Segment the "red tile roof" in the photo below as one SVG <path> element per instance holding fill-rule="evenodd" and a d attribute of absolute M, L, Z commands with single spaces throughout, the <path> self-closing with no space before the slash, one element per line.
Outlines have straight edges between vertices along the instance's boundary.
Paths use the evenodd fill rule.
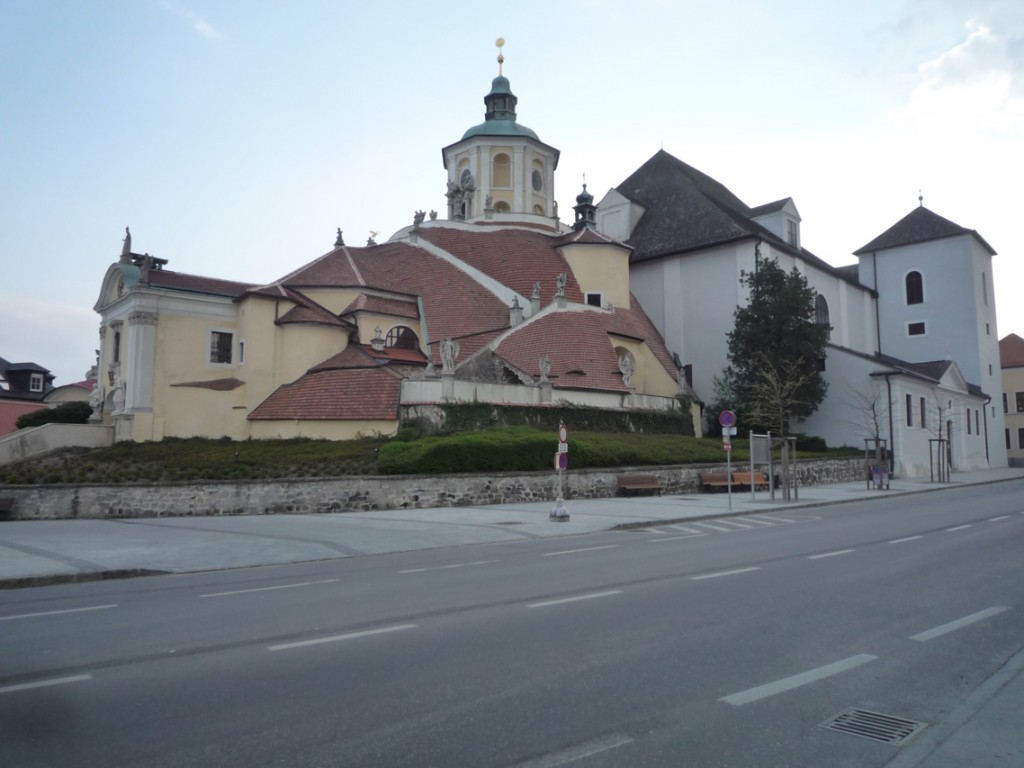
<path fill-rule="evenodd" d="M 311 371 L 293 383 L 280 387 L 248 415 L 249 420 L 397 420 L 400 391 L 400 378 L 386 368 L 353 368 Z"/>
<path fill-rule="evenodd" d="M 340 314 L 344 316 L 360 311 L 365 311 L 415 319 L 420 318 L 417 303 L 362 293 Z"/>
<path fill-rule="evenodd" d="M 548 304 L 555 294 L 555 281 L 560 273 L 567 273 L 566 295 L 570 302 L 583 302 L 582 292 L 564 257 L 555 249 L 556 239 L 549 234 L 511 229 L 477 232 L 441 227 L 431 227 L 421 231 L 420 237 L 450 253 L 524 296 L 531 297 L 534 283 L 540 281 L 542 304 Z"/>
<path fill-rule="evenodd" d="M 572 387 L 626 392 L 615 351 L 613 334 L 646 342 L 669 375 L 675 378 L 675 368 L 672 358 L 659 335 L 642 311 L 617 308 L 611 311 L 577 305 L 566 310 L 551 312 L 521 326 L 500 342 L 495 351 L 497 355 L 535 378 L 539 378 L 539 359 L 548 356 L 552 364 L 550 376 L 555 387 Z"/>
<path fill-rule="evenodd" d="M 1016 334 L 1010 334 L 999 341 L 999 349 L 1002 368 L 1020 367 L 1024 367 L 1024 339 Z"/>
<path fill-rule="evenodd" d="M 237 298 L 256 286 L 252 284 L 206 277 L 164 270 L 147 270 L 148 286 L 161 288 Z"/>

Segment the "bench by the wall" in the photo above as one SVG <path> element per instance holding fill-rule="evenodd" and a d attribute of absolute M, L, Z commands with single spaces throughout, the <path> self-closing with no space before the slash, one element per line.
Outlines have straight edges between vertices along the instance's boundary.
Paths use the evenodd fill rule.
<path fill-rule="evenodd" d="M 663 489 L 656 476 L 652 475 L 621 475 L 617 479 L 619 489 L 624 495 L 633 494 L 645 491 L 650 491 L 660 495 Z"/>

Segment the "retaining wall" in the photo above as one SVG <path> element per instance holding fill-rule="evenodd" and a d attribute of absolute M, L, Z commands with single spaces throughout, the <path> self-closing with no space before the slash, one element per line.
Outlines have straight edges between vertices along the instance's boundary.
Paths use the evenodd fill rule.
<path fill-rule="evenodd" d="M 558 491 L 554 472 L 525 473 L 467 474 L 436 476 L 381 476 L 265 481 L 225 481 L 198 483 L 160 483 L 105 485 L 0 486 L 0 519 L 101 519 L 135 517 L 335 512 L 478 505 L 555 500 Z M 565 499 L 602 498 L 617 496 L 617 474 L 655 474 L 668 494 L 699 493 L 699 471 L 711 469 L 724 469 L 724 465 L 680 465 L 672 466 L 620 468 L 616 470 L 583 470 L 566 472 Z M 864 479 L 863 458 L 799 462 L 800 485 L 830 484 Z"/>

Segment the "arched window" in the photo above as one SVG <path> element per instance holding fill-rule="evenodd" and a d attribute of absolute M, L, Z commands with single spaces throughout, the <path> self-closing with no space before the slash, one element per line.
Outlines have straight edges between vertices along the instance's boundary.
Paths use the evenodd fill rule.
<path fill-rule="evenodd" d="M 906 298 L 906 303 L 909 305 L 923 303 L 923 283 L 921 273 L 917 271 L 910 271 L 905 278 Z"/>
<path fill-rule="evenodd" d="M 506 188 L 511 187 L 511 158 L 506 154 L 498 154 L 493 158 L 492 179 L 492 186 Z"/>
<path fill-rule="evenodd" d="M 831 339 L 831 334 L 829 308 L 826 300 L 823 295 L 818 294 L 815 303 L 816 323 L 830 328 L 827 338 Z"/>
<path fill-rule="evenodd" d="M 511 209 L 510 205 L 504 201 L 499 201 L 494 204 L 494 208 L 495 212 L 502 213 L 510 213 Z"/>
<path fill-rule="evenodd" d="M 405 349 L 419 349 L 419 344 L 418 337 L 412 329 L 404 326 L 396 326 L 388 331 L 385 341 L 385 346 L 390 348 Z"/>
<path fill-rule="evenodd" d="M 543 216 L 544 214 L 544 210 L 542 206 L 538 205 L 534 205 L 533 210 L 533 214 Z"/>

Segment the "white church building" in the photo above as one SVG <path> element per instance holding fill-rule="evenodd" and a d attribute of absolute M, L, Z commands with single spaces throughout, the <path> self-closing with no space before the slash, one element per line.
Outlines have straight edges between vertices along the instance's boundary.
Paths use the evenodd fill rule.
<path fill-rule="evenodd" d="M 823 372 L 829 391 L 818 411 L 793 430 L 825 438 L 829 445 L 864 446 L 864 438 L 882 438 L 891 449 L 893 473 L 906 477 L 928 476 L 944 450 L 955 471 L 1006 466 L 996 314 L 992 284 L 992 248 L 978 233 L 955 224 L 921 205 L 855 253 L 859 263 L 838 269 L 812 254 L 800 241 L 800 215 L 792 198 L 750 208 L 719 182 L 661 150 L 601 200 L 596 215 L 598 230 L 631 246 L 630 276 L 632 290 L 675 354 L 691 368 L 693 389 L 706 401 L 712 396 L 714 379 L 728 366 L 726 334 L 733 328 L 735 308 L 748 300 L 740 277 L 757 269 L 760 261 L 771 258 L 787 271 L 797 268 L 817 293 L 817 320 L 832 327 Z"/>

